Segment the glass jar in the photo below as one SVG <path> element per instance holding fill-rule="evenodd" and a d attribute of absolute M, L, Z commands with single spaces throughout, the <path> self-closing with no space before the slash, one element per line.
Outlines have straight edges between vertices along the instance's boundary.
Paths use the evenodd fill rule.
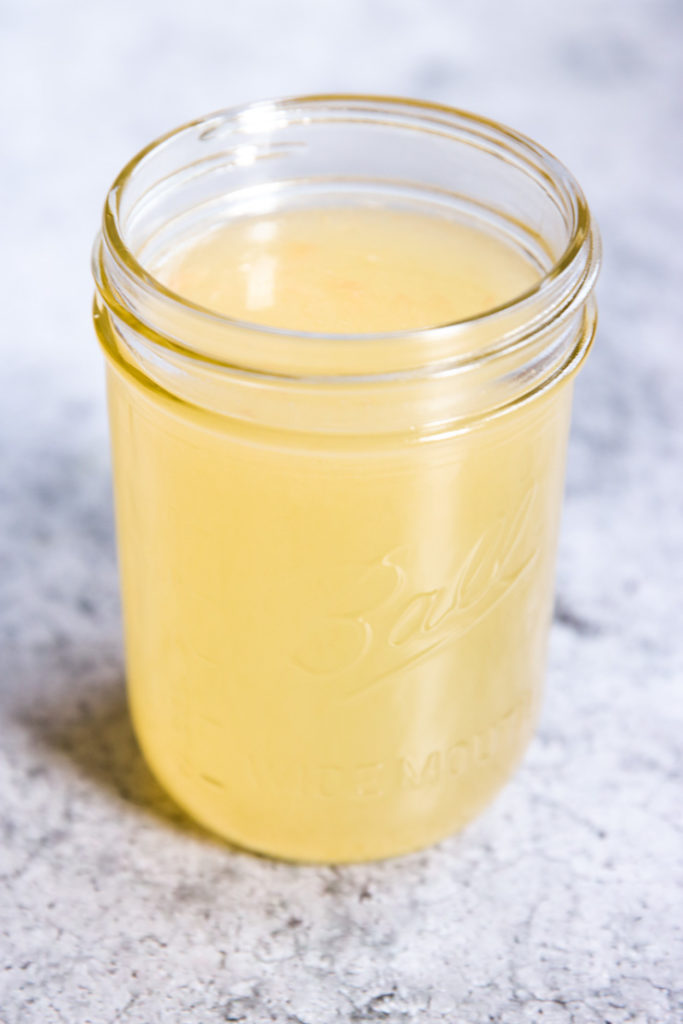
<path fill-rule="evenodd" d="M 109 193 L 94 258 L 96 331 L 106 354 L 129 699 L 136 733 L 149 765 L 168 792 L 205 827 L 247 848 L 290 859 L 335 862 L 385 857 L 425 846 L 461 827 L 485 806 L 514 770 L 532 736 L 541 698 L 573 381 L 593 339 L 596 317 L 592 291 L 599 260 L 599 244 L 583 195 L 571 175 L 541 147 L 500 125 L 445 107 L 396 99 L 324 96 L 262 103 L 214 115 L 183 127 L 147 147 L 124 168 Z M 152 253 L 169 250 L 213 217 L 271 210 L 287 205 L 368 199 L 459 217 L 503 236 L 540 267 L 539 283 L 509 303 L 464 321 L 419 330 L 348 336 L 287 331 L 219 316 L 169 291 L 145 269 Z"/>

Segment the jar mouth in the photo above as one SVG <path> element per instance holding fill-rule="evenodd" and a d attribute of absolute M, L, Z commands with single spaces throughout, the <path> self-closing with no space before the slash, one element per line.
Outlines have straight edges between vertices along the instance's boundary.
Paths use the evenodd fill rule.
<path fill-rule="evenodd" d="M 314 359 L 308 359 L 315 346 L 338 346 L 339 358 L 332 360 L 343 377 L 351 375 L 353 342 L 366 347 L 374 341 L 378 347 L 376 373 L 413 372 L 419 367 L 385 360 L 389 347 L 407 343 L 433 371 L 447 359 L 449 366 L 476 364 L 510 351 L 557 318 L 579 308 L 590 294 L 599 268 L 600 243 L 584 194 L 571 173 L 553 155 L 524 135 L 494 121 L 455 108 L 426 101 L 387 96 L 344 94 L 322 94 L 263 101 L 223 110 L 189 122 L 156 139 L 132 158 L 116 178 L 106 198 L 101 234 L 96 243 L 93 260 L 96 285 L 105 305 L 124 320 L 135 322 L 153 335 L 155 343 L 183 351 L 195 359 L 235 368 L 234 353 L 223 358 L 217 339 L 223 334 L 238 332 L 242 339 L 265 338 L 272 357 L 273 345 L 300 351 L 290 372 L 285 359 L 276 358 L 272 367 L 236 363 L 241 369 L 284 376 L 315 376 Z M 515 167 L 517 171 L 530 177 L 561 212 L 566 224 L 566 238 L 532 286 L 501 304 L 449 322 L 398 330 L 342 333 L 292 329 L 231 317 L 194 302 L 168 288 L 142 264 L 130 239 L 127 221 L 133 208 L 129 194 L 135 181 L 154 160 L 162 160 L 153 185 L 171 188 L 177 166 L 162 159 L 185 137 L 192 140 L 230 142 L 233 136 L 263 138 L 284 127 L 299 126 L 307 129 L 332 117 L 340 122 L 402 128 L 460 141 Z M 199 344 L 188 331 L 175 336 L 158 324 L 174 321 L 201 324 Z M 147 320 L 138 312 L 143 304 L 164 312 Z M 202 161 L 196 160 L 183 167 L 189 181 Z M 468 339 L 463 349 L 457 339 Z M 137 202 L 146 200 L 143 190 Z"/>

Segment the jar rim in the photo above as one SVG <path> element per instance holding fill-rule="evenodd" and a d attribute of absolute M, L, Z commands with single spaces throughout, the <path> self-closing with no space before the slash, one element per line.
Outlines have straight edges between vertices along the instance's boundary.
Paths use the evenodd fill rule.
<path fill-rule="evenodd" d="M 298 344 L 411 340 L 420 343 L 488 324 L 514 313 L 519 323 L 534 321 L 534 332 L 568 306 L 579 305 L 591 291 L 599 266 L 599 241 L 584 194 L 571 172 L 550 152 L 526 136 L 491 119 L 453 107 L 428 101 L 393 96 L 336 93 L 305 95 L 258 101 L 221 110 L 188 122 L 156 138 L 131 158 L 115 179 L 106 197 L 101 234 L 94 253 L 95 275 L 100 291 L 104 286 L 107 304 L 119 305 L 98 268 L 100 245 L 105 244 L 124 277 L 168 306 L 196 316 L 213 327 L 284 339 L 296 339 Z M 290 329 L 228 316 L 196 303 L 169 288 L 143 266 L 126 241 L 121 215 L 121 200 L 128 183 L 144 161 L 183 134 L 200 130 L 206 134 L 230 124 L 243 130 L 250 122 L 264 129 L 272 118 L 274 124 L 297 123 L 309 123 L 315 110 L 347 111 L 349 120 L 408 116 L 412 121 L 410 127 L 444 134 L 458 130 L 490 144 L 496 144 L 541 176 L 546 187 L 567 201 L 573 216 L 572 230 L 563 251 L 529 288 L 505 302 L 472 315 L 446 322 L 411 329 L 365 332 L 327 332 Z M 457 362 L 475 363 L 507 350 L 521 339 L 518 331 L 513 338 L 504 333 L 499 345 L 473 351 Z M 532 310 L 538 303 L 554 307 L 541 325 Z M 203 358 L 203 352 L 193 351 L 195 358 Z M 576 264 L 583 264 L 577 279 Z M 210 362 L 219 362 L 212 353 Z"/>

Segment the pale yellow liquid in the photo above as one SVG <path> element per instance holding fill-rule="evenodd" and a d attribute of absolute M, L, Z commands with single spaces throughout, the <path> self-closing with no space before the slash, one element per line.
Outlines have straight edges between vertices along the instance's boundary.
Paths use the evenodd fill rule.
<path fill-rule="evenodd" d="M 325 207 L 285 211 L 269 216 L 241 218 L 219 228 L 190 245 L 174 250 L 156 262 L 155 272 L 166 285 L 192 301 L 227 316 L 290 330 L 356 334 L 432 327 L 473 316 L 497 306 L 526 291 L 539 277 L 539 270 L 516 251 L 477 228 L 440 217 L 376 207 L 355 208 Z"/>
<path fill-rule="evenodd" d="M 237 416 L 222 417 L 164 397 L 111 361 L 109 383 L 130 700 L 138 736 L 153 771 L 179 803 L 210 829 L 249 848 L 296 859 L 340 861 L 386 856 L 423 846 L 459 828 L 487 803 L 509 775 L 530 738 L 541 692 L 571 387 L 566 384 L 499 418 L 443 439 L 411 443 L 410 432 L 380 446 L 373 437 L 331 441 L 322 432 L 256 431 Z M 396 210 L 331 208 L 292 211 L 234 221 L 157 260 L 154 270 L 166 285 L 190 300 L 236 318 L 299 330 L 361 333 L 427 326 L 465 317 L 507 301 L 533 283 L 539 271 L 502 240 L 455 222 Z"/>

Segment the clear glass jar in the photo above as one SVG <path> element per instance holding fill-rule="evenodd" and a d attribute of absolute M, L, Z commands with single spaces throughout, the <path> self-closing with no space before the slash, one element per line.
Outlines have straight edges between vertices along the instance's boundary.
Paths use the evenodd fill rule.
<path fill-rule="evenodd" d="M 153 143 L 126 166 L 110 190 L 94 258 L 96 331 L 106 354 L 129 696 L 136 733 L 153 772 L 181 806 L 212 831 L 249 848 L 285 858 L 337 862 L 389 856 L 424 846 L 454 831 L 479 812 L 509 777 L 531 738 L 541 699 L 573 379 L 591 344 L 596 320 L 592 291 L 600 257 L 597 236 L 580 188 L 558 161 L 527 139 L 496 124 L 444 107 L 395 99 L 324 96 L 262 103 L 197 120 Z M 144 270 L 150 252 L 171 248 L 212 216 L 361 197 L 464 218 L 499 233 L 538 262 L 540 283 L 510 303 L 465 321 L 422 330 L 351 336 L 296 333 L 228 319 L 182 300 Z"/>

